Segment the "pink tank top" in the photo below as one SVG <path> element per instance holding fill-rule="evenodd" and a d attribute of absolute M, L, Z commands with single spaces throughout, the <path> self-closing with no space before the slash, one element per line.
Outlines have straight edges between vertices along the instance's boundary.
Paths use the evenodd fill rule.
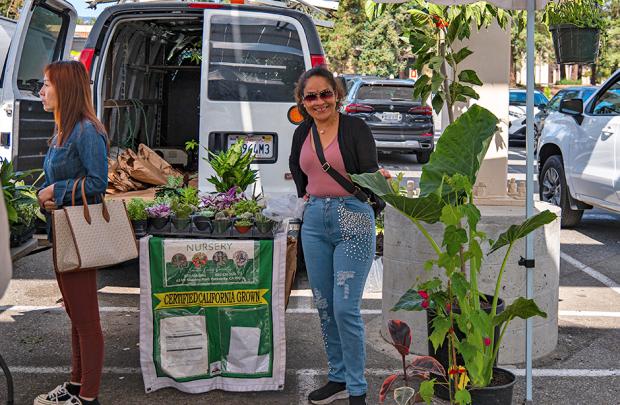
<path fill-rule="evenodd" d="M 319 197 L 342 197 L 351 195 L 327 173 L 323 171 L 321 164 L 315 151 L 312 147 L 311 140 L 311 135 L 308 135 L 301 149 L 300 164 L 301 169 L 308 176 L 308 182 L 306 191 L 309 195 Z M 336 138 L 331 144 L 324 148 L 324 153 L 326 161 L 337 171 L 346 178 L 348 177 L 340 150 L 339 144 Z"/>

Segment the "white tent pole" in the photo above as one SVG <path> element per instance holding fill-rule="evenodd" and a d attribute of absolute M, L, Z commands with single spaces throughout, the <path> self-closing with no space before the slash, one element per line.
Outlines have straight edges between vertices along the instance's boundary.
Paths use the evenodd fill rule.
<path fill-rule="evenodd" d="M 527 7 L 527 44 L 526 67 L 527 74 L 526 83 L 526 151 L 527 155 L 526 164 L 526 214 L 527 218 L 533 217 L 533 197 L 534 189 L 533 185 L 534 131 L 534 91 L 535 77 L 534 73 L 535 29 L 535 14 L 536 0 L 528 0 Z M 526 404 L 532 403 L 532 349 L 533 327 L 533 318 L 528 318 L 526 324 Z M 529 233 L 526 238 L 526 253 L 525 261 L 526 273 L 526 297 L 533 300 L 533 295 L 534 251 L 534 242 L 533 233 Z"/>

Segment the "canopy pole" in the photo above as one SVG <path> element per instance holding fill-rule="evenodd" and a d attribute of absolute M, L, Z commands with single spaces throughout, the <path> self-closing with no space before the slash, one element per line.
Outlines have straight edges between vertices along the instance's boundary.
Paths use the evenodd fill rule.
<path fill-rule="evenodd" d="M 526 152 L 527 156 L 526 161 L 526 214 L 527 218 L 533 217 L 533 203 L 534 187 L 533 183 L 534 137 L 534 93 L 535 77 L 534 70 L 535 58 L 534 54 L 535 50 L 535 14 L 536 0 L 528 0 L 527 5 L 527 38 L 526 42 L 527 46 L 526 63 Z M 532 317 L 526 320 L 526 393 L 525 404 L 532 404 L 532 355 L 533 321 Z M 531 233 L 526 236 L 526 258 L 525 262 L 526 272 L 526 297 L 533 300 L 533 279 L 535 264 L 534 257 L 534 235 Z"/>

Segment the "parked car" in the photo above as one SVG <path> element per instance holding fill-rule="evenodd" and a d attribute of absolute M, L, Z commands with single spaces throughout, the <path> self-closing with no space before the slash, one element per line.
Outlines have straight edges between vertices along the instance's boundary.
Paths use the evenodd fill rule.
<path fill-rule="evenodd" d="M 92 29 L 80 57 L 91 75 L 96 112 L 108 130 L 113 147 L 142 143 L 165 152 L 184 153 L 185 141 L 197 140 L 211 151 L 223 150 L 242 137 L 257 155 L 255 162 L 260 178 L 257 189 L 270 193 L 294 193 L 295 187 L 288 173 L 288 157 L 297 121 L 291 111 L 295 107 L 294 86 L 300 74 L 311 67 L 326 63 L 316 28 L 309 15 L 286 8 L 209 3 L 153 2 L 127 3 L 108 7 L 101 12 Z M 53 116 L 44 111 L 36 91 L 42 79 L 42 68 L 54 60 L 68 59 L 77 15 L 68 0 L 26 0 L 8 53 L 1 93 L 0 130 L 3 134 L 0 156 L 13 160 L 19 170 L 41 167 L 48 139 L 54 128 Z M 207 180 L 213 173 L 211 165 L 199 158 L 199 186 L 204 192 L 214 188 Z M 205 148 L 199 148 L 200 157 L 208 157 Z"/>
<path fill-rule="evenodd" d="M 510 89 L 509 94 L 509 141 L 519 141 L 524 142 L 526 139 L 526 90 L 520 89 Z M 536 90 L 534 96 L 534 101 L 535 105 L 534 112 L 535 116 L 539 111 L 539 106 L 548 104 L 548 100 L 542 92 Z"/>
<path fill-rule="evenodd" d="M 590 86 L 578 86 L 574 87 L 570 87 L 562 89 L 556 93 L 546 105 L 542 104 L 538 106 L 539 111 L 535 116 L 534 122 L 535 146 L 535 150 L 537 150 L 538 140 L 542 131 L 546 117 L 553 111 L 558 111 L 561 100 L 565 100 L 579 98 L 585 102 L 600 87 Z"/>
<path fill-rule="evenodd" d="M 407 153 L 415 153 L 419 163 L 427 163 L 434 148 L 434 132 L 432 112 L 432 108 L 419 100 L 413 98 L 413 89 L 414 81 L 397 79 L 385 79 L 357 78 L 348 93 L 342 108 L 344 113 L 362 118 L 369 126 L 375 139 L 378 151 L 383 151 Z"/>
<path fill-rule="evenodd" d="M 540 199 L 562 207 L 561 225 L 565 227 L 575 226 L 580 222 L 584 209 L 595 207 L 620 213 L 620 143 L 618 139 L 620 135 L 620 70 L 618 70 L 586 101 L 580 98 L 564 99 L 560 101 L 557 113 L 552 111 L 547 118 L 541 135 L 538 156 Z"/>

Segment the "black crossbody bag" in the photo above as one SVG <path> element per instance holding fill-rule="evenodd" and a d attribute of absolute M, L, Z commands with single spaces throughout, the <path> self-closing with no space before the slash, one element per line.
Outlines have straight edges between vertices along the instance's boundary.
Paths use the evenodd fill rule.
<path fill-rule="evenodd" d="M 385 202 L 373 193 L 368 194 L 342 175 L 329 164 L 326 160 L 316 125 L 312 124 L 312 134 L 318 159 L 322 166 L 323 171 L 330 175 L 332 178 L 348 192 L 355 196 L 360 201 L 369 204 L 372 208 L 376 218 L 385 207 Z M 338 139 L 335 140 L 337 143 Z"/>

